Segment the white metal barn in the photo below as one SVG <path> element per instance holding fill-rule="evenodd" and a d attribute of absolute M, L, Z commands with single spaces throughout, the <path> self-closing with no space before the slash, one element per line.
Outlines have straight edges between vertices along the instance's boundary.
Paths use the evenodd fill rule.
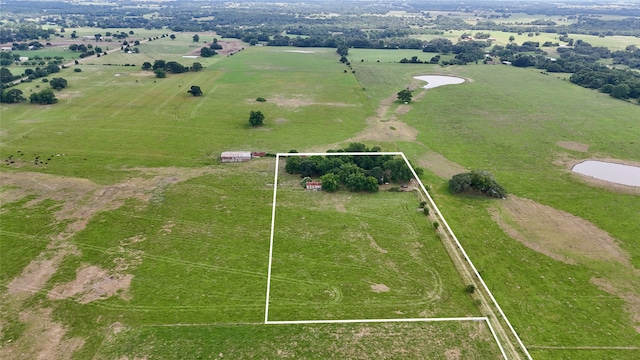
<path fill-rule="evenodd" d="M 243 162 L 248 161 L 252 159 L 252 155 L 251 152 L 247 151 L 226 151 L 228 152 L 223 152 L 221 155 L 221 162 Z"/>

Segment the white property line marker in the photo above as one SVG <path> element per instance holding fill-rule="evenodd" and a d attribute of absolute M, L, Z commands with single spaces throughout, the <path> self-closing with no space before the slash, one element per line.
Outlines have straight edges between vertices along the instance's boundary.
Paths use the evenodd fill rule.
<path fill-rule="evenodd" d="M 355 323 L 389 323 L 412 322 L 435 322 L 458 321 L 487 321 L 487 317 L 460 317 L 458 318 L 410 318 L 388 319 L 348 319 L 340 320 L 336 319 L 320 320 L 303 320 L 281 321 L 269 321 L 265 324 L 274 325 L 303 324 L 332 324 Z"/>

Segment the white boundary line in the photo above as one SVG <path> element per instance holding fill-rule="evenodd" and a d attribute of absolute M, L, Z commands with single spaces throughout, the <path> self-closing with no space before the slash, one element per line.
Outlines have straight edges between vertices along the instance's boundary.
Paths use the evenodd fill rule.
<path fill-rule="evenodd" d="M 381 323 L 404 322 L 435 322 L 458 321 L 488 321 L 486 317 L 460 317 L 456 318 L 410 318 L 388 319 L 361 319 L 331 320 L 304 320 L 282 321 L 270 321 L 265 324 L 283 325 L 284 324 L 329 324 L 352 323 Z"/>
<path fill-rule="evenodd" d="M 274 232 L 276 204 L 276 200 L 278 180 L 279 159 L 279 155 L 277 153 L 276 158 L 275 170 L 274 183 L 274 190 L 272 204 L 272 214 L 270 236 L 269 258 L 268 262 L 267 285 L 266 293 L 265 316 L 265 324 L 268 323 L 269 300 L 270 296 L 270 283 L 271 277 L 272 263 Z"/>
<path fill-rule="evenodd" d="M 269 255 L 265 309 L 265 324 L 294 324 L 349 323 L 414 322 L 457 321 L 485 321 L 488 325 L 491 332 L 504 358 L 507 359 L 505 352 L 490 322 L 487 317 L 477 318 L 420 318 L 398 319 L 326 320 L 303 320 L 281 321 L 269 321 L 268 318 L 270 291 L 271 271 L 272 266 L 276 205 L 279 165 L 279 160 L 280 156 L 286 157 L 293 156 L 338 156 L 342 155 L 353 156 L 365 156 L 372 155 L 376 156 L 387 155 L 401 156 L 404 160 L 425 195 L 459 248 L 471 267 L 474 273 L 479 280 L 491 299 L 529 360 L 533 359 L 522 342 L 486 284 L 471 261 L 467 254 L 428 192 L 403 152 L 326 152 L 324 153 L 276 153 L 276 160 L 274 182 L 274 193 L 273 197 Z"/>

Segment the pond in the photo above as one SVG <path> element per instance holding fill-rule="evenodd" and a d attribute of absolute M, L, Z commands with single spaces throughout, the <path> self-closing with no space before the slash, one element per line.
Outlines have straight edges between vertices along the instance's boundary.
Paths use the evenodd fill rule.
<path fill-rule="evenodd" d="M 464 83 L 466 79 L 452 76 L 430 75 L 424 75 L 422 76 L 414 76 L 414 78 L 423 81 L 427 82 L 427 85 L 423 86 L 423 88 L 428 89 L 436 88 L 437 87 L 447 85 L 452 85 Z"/>
<path fill-rule="evenodd" d="M 572 171 L 580 174 L 615 183 L 631 186 L 640 186 L 640 167 L 600 161 L 588 160 L 575 165 L 572 169 Z"/>

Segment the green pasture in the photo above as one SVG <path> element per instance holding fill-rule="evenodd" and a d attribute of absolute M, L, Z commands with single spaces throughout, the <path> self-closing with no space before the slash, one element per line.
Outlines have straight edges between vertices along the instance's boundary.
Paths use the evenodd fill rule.
<path fill-rule="evenodd" d="M 4 136 L 0 149 L 7 156 L 18 150 L 36 154 L 68 154 L 64 161 L 52 162 L 45 170 L 26 163 L 22 170 L 43 170 L 50 173 L 80 176 L 102 181 L 125 175 L 113 170 L 126 166 L 200 166 L 216 162 L 220 152 L 227 150 L 257 150 L 274 152 L 336 142 L 348 137 L 364 127 L 364 120 L 373 110 L 365 99 L 365 93 L 351 73 L 344 73 L 345 66 L 337 61 L 333 51 L 321 48 L 314 54 L 287 52 L 287 49 L 266 47 L 238 53 L 232 57 L 202 63 L 207 69 L 196 73 L 170 74 L 164 79 L 156 79 L 151 71 L 142 71 L 139 66 L 148 59 L 138 54 L 110 54 L 78 66 L 82 71 L 78 73 L 65 69 L 58 75 L 68 80 L 69 86 L 56 94 L 60 101 L 57 105 L 37 107 L 27 103 L 2 108 Z M 261 110 L 266 116 L 264 127 L 254 129 L 249 126 L 248 117 L 251 110 Z M 48 86 L 35 81 L 17 86 L 27 95 Z M 200 86 L 205 96 L 195 98 L 186 92 L 193 85 Z M 180 63 L 187 66 L 200 59 L 181 59 Z M 256 97 L 266 97 L 266 103 L 255 102 Z M 121 60 L 123 64 L 134 64 L 138 66 L 120 66 L 115 60 Z"/>
<path fill-rule="evenodd" d="M 299 180 L 287 181 L 283 179 L 277 195 L 269 317 L 269 321 L 290 320 L 398 318 L 435 317 L 458 317 L 481 316 L 471 297 L 463 291 L 465 287 L 437 236 L 430 221 L 418 208 L 419 203 L 415 193 L 380 192 L 374 195 L 342 193 L 332 194 L 306 191 L 298 184 Z"/>
<path fill-rule="evenodd" d="M 196 359 L 214 357 L 241 359 L 294 357 L 331 359 L 360 358 L 394 359 L 417 356 L 432 359 L 447 359 L 453 354 L 458 354 L 466 359 L 500 359 L 501 355 L 485 324 L 472 322 L 449 322 L 445 323 L 407 323 L 351 324 L 261 325 L 257 324 L 215 325 L 202 327 L 143 327 L 126 330 L 107 340 L 95 358 L 102 359 L 143 356 L 167 358 Z"/>
<path fill-rule="evenodd" d="M 557 161 L 562 158 L 568 161 L 595 157 L 640 161 L 636 139 L 640 137 L 637 121 L 640 111 L 638 107 L 574 85 L 561 76 L 544 75 L 534 70 L 523 70 L 510 67 L 483 65 L 444 68 L 430 65 L 374 64 L 368 62 L 355 64 L 361 84 L 372 92 L 400 86 L 408 84 L 412 74 L 444 74 L 461 76 L 469 80 L 463 84 L 429 90 L 402 119 L 419 130 L 418 143 L 399 142 L 394 145 L 416 159 L 428 151 L 436 151 L 466 168 L 490 170 L 511 193 L 587 219 L 615 237 L 637 268 L 640 264 L 637 235 L 640 230 L 636 205 L 640 199 L 637 195 L 619 193 L 587 185 L 572 175 Z M 488 209 L 498 206 L 495 201 L 468 197 L 450 197 L 445 188 L 446 180 L 431 176 L 427 182 L 436 186 L 436 200 L 444 209 L 444 213 L 525 343 L 536 346 L 638 346 L 640 342 L 623 300 L 599 289 L 588 280 L 601 275 L 626 289 L 639 281 L 632 270 L 613 263 L 583 259 L 579 266 L 566 265 L 536 253 L 507 237 L 491 218 Z M 623 350 L 594 351 L 594 358 L 634 358 L 633 351 Z M 557 145 L 560 141 L 573 141 L 589 145 L 587 154 L 564 149 Z M 541 350 L 538 355 L 543 358 L 556 358 L 559 350 Z M 563 350 L 567 358 L 581 358 L 583 353 Z"/>
<path fill-rule="evenodd" d="M 80 64 L 81 73 L 66 68 L 57 75 L 69 81 L 69 87 L 56 93 L 60 103 L 48 107 L 24 104 L 0 106 L 0 165 L 7 174 L 30 171 L 91 181 L 104 186 L 152 177 L 145 168 L 206 169 L 201 176 L 152 188 L 149 202 L 129 198 L 120 207 L 97 212 L 84 228 L 67 241 L 80 251 L 67 256 L 43 290 L 21 304 L 2 302 L 3 346 L 25 334 L 27 326 L 15 315 L 34 306 L 53 308 L 52 318 L 70 329 L 67 335 L 87 338 L 74 358 L 169 357 L 204 357 L 221 353 L 232 358 L 277 357 L 285 350 L 298 357 L 329 353 L 341 358 L 372 356 L 398 358 L 397 349 L 423 349 L 428 358 L 446 358 L 445 352 L 457 346 L 463 358 L 495 358 L 499 353 L 486 332 L 462 324 L 257 325 L 264 320 L 274 160 L 263 159 L 244 164 L 218 164 L 217 157 L 224 150 L 303 151 L 346 141 L 362 130 L 381 102 L 410 85 L 420 92 L 415 75 L 439 74 L 465 77 L 466 83 L 429 90 L 405 112 L 393 115 L 418 131 L 417 139 L 377 144 L 389 151 L 403 151 L 415 162 L 434 151 L 465 168 L 490 170 L 510 194 L 579 216 L 615 237 L 636 269 L 640 267 L 638 196 L 588 185 L 567 170 L 567 162 L 590 158 L 611 158 L 639 162 L 640 107 L 570 83 L 564 75 L 545 75 L 533 69 L 486 65 L 450 66 L 393 63 L 411 55 L 427 61 L 431 54 L 416 51 L 351 49 L 348 55 L 355 73 L 339 62 L 334 49 L 311 49 L 251 47 L 232 56 L 191 59 L 181 58 L 193 49 L 191 34 L 179 34 L 175 42 L 167 38 L 139 46 L 143 54 L 112 54 Z M 416 195 L 383 192 L 372 195 L 340 193 L 333 195 L 303 191 L 295 177 L 285 177 L 278 193 L 269 320 L 475 316 L 479 314 L 424 215 L 418 212 Z M 562 263 L 529 249 L 506 235 L 494 221 L 490 212 L 500 208 L 500 200 L 449 195 L 445 180 L 426 167 L 424 182 L 523 341 L 536 359 L 633 359 L 638 352 L 611 347 L 640 347 L 640 339 L 624 298 L 604 292 L 590 282 L 599 276 L 637 296 L 637 270 L 608 261 L 580 258 L 576 265 Z M 62 201 L 30 202 L 36 195 L 8 201 L 12 187 L 1 187 L 0 278 L 4 287 L 40 254 L 53 256 L 47 242 L 65 229 L 68 222 L 55 219 Z M 90 264 L 115 273 L 123 260 L 133 281 L 127 293 L 86 304 L 47 298 L 46 292 L 75 278 L 77 269 Z M 139 68 L 144 61 L 174 60 L 188 66 L 197 60 L 206 67 L 198 73 L 172 74 L 161 80 Z M 263 111 L 266 126 L 252 129 L 247 122 L 251 110 Z M 26 95 L 49 86 L 36 81 L 17 85 Z M 568 150 L 557 145 L 564 140 L 589 145 L 586 152 Z M 201 87 L 205 96 L 195 98 L 186 92 L 193 84 Z M 52 156 L 48 164 L 33 164 L 34 157 Z M 125 330 L 113 335 L 109 327 L 117 321 Z M 586 346 L 603 347 L 597 350 L 561 349 Z M 371 291 L 383 283 L 390 291 Z M 10 155 L 17 159 L 14 165 L 4 164 Z"/>

